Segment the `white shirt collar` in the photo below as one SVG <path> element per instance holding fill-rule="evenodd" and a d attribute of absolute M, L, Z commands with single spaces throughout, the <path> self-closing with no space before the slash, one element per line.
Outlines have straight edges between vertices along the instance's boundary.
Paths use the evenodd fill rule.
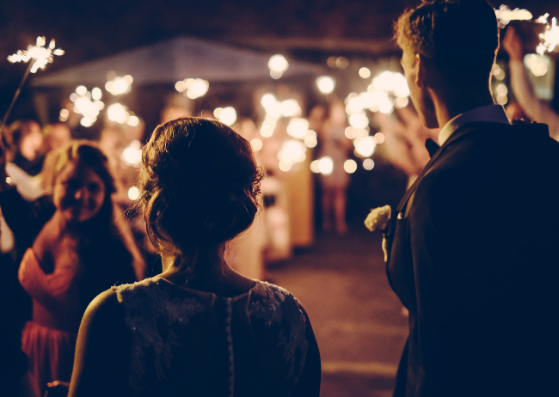
<path fill-rule="evenodd" d="M 480 107 L 470 110 L 458 115 L 449 121 L 447 123 L 440 131 L 438 138 L 439 145 L 442 146 L 447 139 L 457 130 L 467 124 L 478 122 L 490 122 L 506 124 L 510 124 L 504 109 L 502 105 L 494 104 Z"/>

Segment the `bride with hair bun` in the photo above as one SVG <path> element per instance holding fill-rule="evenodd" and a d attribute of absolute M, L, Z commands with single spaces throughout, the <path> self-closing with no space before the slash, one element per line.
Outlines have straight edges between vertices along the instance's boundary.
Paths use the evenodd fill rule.
<path fill-rule="evenodd" d="M 256 165 L 250 143 L 221 122 L 196 118 L 180 118 L 157 126 L 144 150 L 140 176 L 141 195 L 135 204 L 146 220 L 148 236 L 163 258 L 163 273 L 137 283 L 115 287 L 98 296 L 86 311 L 80 329 L 69 396 L 174 396 L 178 395 L 211 396 L 319 396 L 321 374 L 320 355 L 309 319 L 303 307 L 291 293 L 277 286 L 245 277 L 233 270 L 223 258 L 227 243 L 251 226 L 257 212 L 262 174 Z"/>

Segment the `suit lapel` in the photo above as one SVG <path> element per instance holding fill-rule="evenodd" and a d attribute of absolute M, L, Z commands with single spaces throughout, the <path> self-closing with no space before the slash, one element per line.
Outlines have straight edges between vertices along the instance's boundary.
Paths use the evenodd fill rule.
<path fill-rule="evenodd" d="M 482 122 L 484 123 L 472 123 L 460 128 L 451 135 L 445 142 L 432 156 L 430 160 L 410 188 L 406 192 L 399 204 L 395 213 L 396 216 L 405 208 L 410 198 L 423 178 L 430 170 L 435 163 L 449 146 L 461 139 L 467 134 L 480 129 L 487 128 L 487 124 L 491 124 L 499 126 L 502 124 L 494 123 Z"/>

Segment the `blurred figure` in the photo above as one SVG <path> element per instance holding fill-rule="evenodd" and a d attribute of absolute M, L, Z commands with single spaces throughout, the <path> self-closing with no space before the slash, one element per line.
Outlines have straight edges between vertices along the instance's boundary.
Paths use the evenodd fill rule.
<path fill-rule="evenodd" d="M 424 126 L 416 113 L 411 106 L 408 106 L 397 110 L 398 120 L 392 117 L 380 112 L 375 113 L 375 120 L 381 130 L 385 135 L 386 139 L 383 146 L 387 158 L 390 162 L 403 171 L 408 177 L 408 187 L 411 186 L 428 162 L 430 157 L 425 145 L 426 139 L 432 139 L 436 141 L 440 129 L 429 129 Z"/>
<path fill-rule="evenodd" d="M 75 364 L 69 397 L 100 396 L 217 396 L 318 397 L 320 386 L 320 356 L 309 320 L 302 307 L 290 293 L 276 286 L 244 277 L 230 268 L 223 255 L 225 246 L 249 227 L 258 211 L 259 182 L 262 176 L 255 163 L 250 144 L 223 123 L 199 118 L 181 118 L 158 126 L 146 145 L 140 175 L 141 194 L 138 205 L 146 220 L 149 235 L 164 260 L 164 273 L 139 283 L 116 287 L 100 295 L 88 308 L 80 328 Z"/>
<path fill-rule="evenodd" d="M 72 140 L 72 136 L 69 128 L 63 123 L 54 123 L 56 124 L 49 125 L 44 128 L 43 135 L 43 153 L 47 153 L 53 150 L 62 148 L 69 144 Z"/>
<path fill-rule="evenodd" d="M 266 219 L 264 212 L 266 208 L 260 207 L 261 208 L 257 213 L 253 222 L 245 232 L 231 240 L 227 246 L 225 256 L 228 264 L 235 270 L 244 276 L 252 279 L 265 280 L 263 249 L 264 250 L 266 243 L 266 230 L 262 219 Z M 236 126 L 236 131 L 245 139 L 249 142 L 256 137 L 257 132 L 255 123 L 250 119 L 240 119 Z M 260 165 L 258 153 L 255 153 L 255 159 L 260 167 Z"/>
<path fill-rule="evenodd" d="M 319 176 L 319 181 L 322 188 L 322 227 L 323 231 L 330 231 L 334 228 L 338 234 L 346 234 L 348 229 L 345 218 L 346 210 L 346 191 L 349 184 L 349 175 L 344 168 L 344 164 L 348 157 L 348 153 L 352 147 L 352 143 L 345 135 L 345 130 L 347 126 L 347 121 L 345 107 L 342 101 L 338 101 L 331 104 L 327 117 L 317 131 L 319 144 L 318 153 L 318 158 L 329 157 L 333 160 L 333 170 L 331 174 L 326 175 L 321 173 Z M 313 124 L 316 124 L 315 117 L 313 114 Z"/>
<path fill-rule="evenodd" d="M 531 120 L 548 125 L 550 132 L 550 136 L 559 141 L 559 116 L 551 106 L 549 102 L 542 100 L 536 96 L 534 89 L 529 79 L 528 72 L 524 65 L 523 58 L 524 56 L 521 39 L 513 26 L 509 26 L 502 43 L 509 56 L 509 65 L 511 77 L 511 84 L 515 97 L 523 111 Z"/>
<path fill-rule="evenodd" d="M 10 152 L 8 160 L 30 176 L 36 175 L 40 172 L 42 165 L 42 159 L 40 155 L 43 142 L 43 137 L 40 126 L 37 122 L 30 120 L 24 121 L 17 121 L 11 124 L 7 130 L 6 138 L 8 142 Z"/>
<path fill-rule="evenodd" d="M 7 161 L 6 166 L 6 171 L 11 180 L 11 183 L 16 185 L 21 194 L 26 200 L 31 201 L 37 198 L 43 194 L 40 184 L 40 179 L 34 178 L 41 170 L 44 158 L 41 154 L 41 150 L 43 142 L 43 138 L 39 124 L 34 121 L 15 121 L 9 128 L 4 130 L 6 141 L 8 145 L 6 156 Z"/>
<path fill-rule="evenodd" d="M 139 278 L 135 275 L 144 271 L 142 259 L 124 222 L 115 212 L 111 196 L 114 191 L 114 183 L 107 164 L 107 159 L 95 145 L 77 141 L 70 146 L 58 152 L 55 160 L 52 197 L 44 196 L 31 203 L 24 201 L 17 191 L 4 183 L 0 196 L 0 204 L 5 210 L 6 221 L 13 231 L 20 250 L 26 249 L 19 270 L 19 279 L 22 286 L 33 299 L 33 319 L 25 324 L 22 335 L 22 348 L 29 360 L 29 366 L 25 381 L 28 396 L 41 397 L 48 382 L 56 380 L 69 382 L 71 376 L 76 335 L 82 315 L 90 301 L 101 291 L 117 283 L 132 282 Z"/>

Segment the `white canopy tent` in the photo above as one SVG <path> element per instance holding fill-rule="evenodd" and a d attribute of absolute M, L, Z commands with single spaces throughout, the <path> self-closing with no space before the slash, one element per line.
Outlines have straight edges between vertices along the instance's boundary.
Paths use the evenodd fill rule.
<path fill-rule="evenodd" d="M 202 78 L 211 82 L 256 80 L 270 78 L 268 63 L 270 56 L 274 55 L 191 37 L 179 37 L 163 42 L 135 49 L 54 72 L 35 77 L 31 82 L 33 87 L 59 87 L 81 85 L 104 85 L 108 72 L 115 72 L 118 76 L 129 75 L 133 76 L 135 85 L 162 83 L 173 83 L 186 78 Z M 289 77 L 307 75 L 317 75 L 325 72 L 322 67 L 299 61 L 289 60 L 289 67 L 284 76 Z"/>

